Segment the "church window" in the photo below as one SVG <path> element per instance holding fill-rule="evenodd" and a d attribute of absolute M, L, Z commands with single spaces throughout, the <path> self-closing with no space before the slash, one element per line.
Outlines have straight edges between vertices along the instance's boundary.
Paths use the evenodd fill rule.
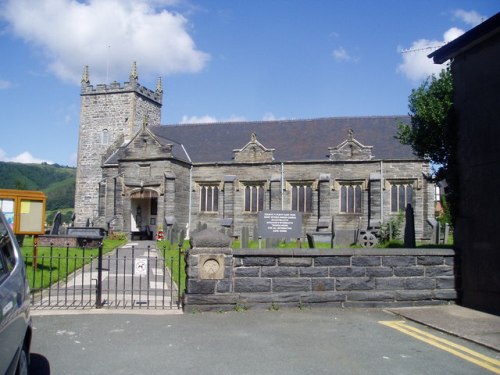
<path fill-rule="evenodd" d="M 245 188 L 245 212 L 257 212 L 263 210 L 264 202 L 264 196 L 265 192 L 263 186 L 259 185 L 246 185 Z"/>
<path fill-rule="evenodd" d="M 360 184 L 346 184 L 341 186 L 340 191 L 340 213 L 361 213 L 362 195 L 362 190 Z"/>
<path fill-rule="evenodd" d="M 405 210 L 407 204 L 413 204 L 413 186 L 410 184 L 406 184 L 402 183 L 400 184 L 393 184 L 391 187 L 391 212 L 397 212 Z"/>
<path fill-rule="evenodd" d="M 107 145 L 109 142 L 109 134 L 108 129 L 103 129 L 101 133 L 101 144 L 103 145 Z"/>
<path fill-rule="evenodd" d="M 218 210 L 219 190 L 218 186 L 208 185 L 203 185 L 200 189 L 200 211 L 205 212 L 217 212 Z"/>
<path fill-rule="evenodd" d="M 297 211 L 308 213 L 312 212 L 312 199 L 313 201 L 312 187 L 309 183 L 305 185 L 293 185 L 291 193 L 292 193 L 292 200 L 291 209 Z"/>

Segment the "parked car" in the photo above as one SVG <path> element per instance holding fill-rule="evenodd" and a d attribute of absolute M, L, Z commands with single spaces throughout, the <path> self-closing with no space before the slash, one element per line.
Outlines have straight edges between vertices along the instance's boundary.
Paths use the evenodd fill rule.
<path fill-rule="evenodd" d="M 30 295 L 25 266 L 16 238 L 5 218 L 4 214 L 0 210 L 0 374 L 28 374 L 32 326 L 30 314 Z"/>

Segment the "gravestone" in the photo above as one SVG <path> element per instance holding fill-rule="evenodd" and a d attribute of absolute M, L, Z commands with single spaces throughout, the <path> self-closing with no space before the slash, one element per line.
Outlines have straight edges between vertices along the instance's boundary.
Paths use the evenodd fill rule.
<path fill-rule="evenodd" d="M 244 227 L 242 228 L 242 232 L 241 247 L 244 248 L 248 248 L 249 246 L 249 231 L 248 227 Z"/>
<path fill-rule="evenodd" d="M 58 235 L 59 233 L 59 229 L 61 224 L 62 218 L 61 212 L 59 211 L 58 210 L 54 217 L 52 227 L 50 233 L 52 235 Z"/>
<path fill-rule="evenodd" d="M 415 248 L 416 246 L 415 231 L 414 216 L 414 212 L 411 204 L 408 204 L 406 208 L 405 216 L 406 216 L 405 230 L 404 239 L 404 247 L 407 248 Z"/>

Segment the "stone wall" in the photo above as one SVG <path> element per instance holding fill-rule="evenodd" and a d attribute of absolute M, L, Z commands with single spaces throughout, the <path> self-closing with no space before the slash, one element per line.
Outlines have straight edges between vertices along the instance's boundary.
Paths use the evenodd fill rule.
<path fill-rule="evenodd" d="M 265 209 L 284 210 L 291 210 L 291 185 L 300 181 L 311 184 L 313 188 L 312 212 L 303 214 L 304 240 L 306 232 L 331 231 L 332 215 L 334 218 L 336 230 L 356 230 L 361 223 L 361 228 L 377 225 L 382 221 L 387 222 L 397 217 L 397 213 L 391 212 L 391 184 L 407 183 L 413 186 L 413 196 L 416 238 L 420 241 L 430 240 L 431 230 L 427 223 L 427 218 L 434 218 L 434 185 L 426 182 L 422 175 L 428 172 L 428 164 L 420 161 L 378 161 L 370 160 L 353 162 L 334 162 L 328 161 L 255 164 L 233 163 L 225 163 L 194 165 L 193 170 L 192 199 L 191 204 L 192 219 L 191 227 L 196 228 L 198 221 L 214 229 L 221 228 L 221 218 L 233 219 L 234 236 L 241 236 L 241 229 L 246 227 L 251 229 L 257 225 L 257 213 L 244 212 L 244 189 L 246 184 L 261 183 L 265 190 L 264 205 Z M 363 184 L 361 213 L 340 213 L 340 185 L 351 182 Z M 219 210 L 215 212 L 200 212 L 200 185 L 208 183 L 219 185 Z M 282 178 L 284 182 L 284 190 L 281 190 Z"/>
<path fill-rule="evenodd" d="M 109 85 L 99 85 L 95 87 L 82 81 L 81 98 L 79 140 L 76 181 L 75 204 L 76 225 L 84 225 L 87 219 L 94 220 L 98 214 L 97 209 L 99 198 L 99 184 L 102 178 L 102 172 L 101 167 L 105 157 L 109 156 L 109 151 L 113 151 L 125 141 L 130 140 L 141 127 L 146 115 L 149 119 L 149 125 L 159 125 L 160 121 L 162 96 L 140 85 L 135 81 L 126 83 L 122 86 L 116 82 Z M 107 140 L 103 140 L 103 130 L 107 131 Z"/>
<path fill-rule="evenodd" d="M 210 246 L 199 240 L 187 253 L 187 276 L 184 306 L 187 311 L 200 310 L 223 310 L 243 308 L 310 307 L 320 306 L 351 307 L 395 307 L 454 303 L 457 297 L 456 256 L 452 249 L 246 249 L 234 250 L 228 247 L 229 241 L 224 247 Z"/>

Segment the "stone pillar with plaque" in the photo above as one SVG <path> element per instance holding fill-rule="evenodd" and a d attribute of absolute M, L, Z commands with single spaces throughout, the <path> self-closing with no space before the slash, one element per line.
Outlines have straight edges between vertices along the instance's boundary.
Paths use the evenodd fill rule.
<path fill-rule="evenodd" d="M 206 229 L 191 235 L 191 249 L 187 250 L 186 255 L 186 289 L 184 297 L 184 308 L 188 310 L 192 310 L 203 307 L 197 305 L 203 305 L 210 304 L 210 301 L 217 304 L 222 303 L 230 305 L 236 300 L 236 296 L 232 293 L 233 251 L 231 247 L 231 238 L 213 229 Z M 207 295 L 213 295 L 207 299 Z"/>

